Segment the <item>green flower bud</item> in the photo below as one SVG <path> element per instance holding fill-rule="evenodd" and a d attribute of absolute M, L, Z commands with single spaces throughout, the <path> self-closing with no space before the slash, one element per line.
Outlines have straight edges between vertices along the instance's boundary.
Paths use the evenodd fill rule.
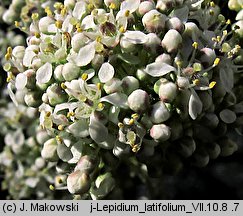
<path fill-rule="evenodd" d="M 218 125 L 219 124 L 219 120 L 216 114 L 212 113 L 206 113 L 203 117 L 201 121 L 202 121 L 203 125 L 211 129 L 215 129 Z"/>
<path fill-rule="evenodd" d="M 76 1 L 74 0 L 64 0 L 64 5 L 69 8 L 72 9 L 74 8 Z"/>
<path fill-rule="evenodd" d="M 148 1 L 144 1 L 140 3 L 138 10 L 138 14 L 141 16 L 143 16 L 150 11 L 154 9 L 155 9 L 155 5 L 154 2 Z"/>
<path fill-rule="evenodd" d="M 90 188 L 91 182 L 90 178 L 88 174 L 79 170 L 76 170 L 68 176 L 67 181 L 67 187 L 70 193 L 75 194 L 83 194 L 87 192 L 88 192 L 89 188 Z"/>
<path fill-rule="evenodd" d="M 38 144 L 43 145 L 49 138 L 49 137 L 48 133 L 44 130 L 38 130 L 36 133 L 36 139 L 38 143 Z"/>
<path fill-rule="evenodd" d="M 64 64 L 64 65 L 62 69 L 62 74 L 63 78 L 67 81 L 71 81 L 79 77 L 80 72 L 80 68 L 74 64 L 72 63 L 68 63 Z"/>
<path fill-rule="evenodd" d="M 136 77 L 131 76 L 127 76 L 123 78 L 122 81 L 122 85 L 124 93 L 128 95 L 132 93 L 134 91 L 139 88 L 139 83 L 138 79 L 134 78 Z"/>
<path fill-rule="evenodd" d="M 219 114 L 221 120 L 227 124 L 231 124 L 231 123 L 235 122 L 236 118 L 237 118 L 235 113 L 232 111 L 228 109 L 223 109 L 225 110 L 222 110 Z"/>
<path fill-rule="evenodd" d="M 145 49 L 154 54 L 157 54 L 160 49 L 161 49 L 160 45 L 161 41 L 159 37 L 154 33 L 150 33 L 146 36 L 148 37 L 148 41 L 144 44 Z"/>
<path fill-rule="evenodd" d="M 44 143 L 43 148 L 41 152 L 41 156 L 45 159 L 49 161 L 54 162 L 58 160 L 59 158 L 57 154 L 57 143 L 55 138 L 53 138 L 48 140 Z"/>
<path fill-rule="evenodd" d="M 163 83 L 160 85 L 159 92 L 159 96 L 161 100 L 165 102 L 169 102 L 169 103 L 173 101 L 175 98 L 177 94 L 177 87 L 175 83 L 171 82 L 165 82 L 167 83 Z"/>
<path fill-rule="evenodd" d="M 207 152 L 203 149 L 199 150 L 197 150 L 193 155 L 193 160 L 192 164 L 195 166 L 200 167 L 205 167 L 209 162 L 209 156 Z"/>
<path fill-rule="evenodd" d="M 153 105 L 152 108 L 151 114 L 150 118 L 153 123 L 158 124 L 168 120 L 169 119 L 171 114 L 170 115 L 170 111 L 169 111 L 164 103 L 165 102 L 159 101 Z"/>
<path fill-rule="evenodd" d="M 170 53 L 174 53 L 178 51 L 178 50 L 181 46 L 182 42 L 182 38 L 179 32 L 173 29 L 170 29 L 165 35 L 161 43 L 162 47 L 165 49 L 166 49 L 166 51 Z"/>
<path fill-rule="evenodd" d="M 127 103 L 128 101 L 128 106 L 134 111 L 139 113 L 144 112 L 148 109 L 150 103 L 149 100 L 149 95 L 144 91 L 140 89 L 136 89 L 138 90 L 133 91 L 128 97 Z"/>
<path fill-rule="evenodd" d="M 40 169 L 44 168 L 45 164 L 46 165 L 45 161 L 42 157 L 38 157 L 37 159 L 36 157 L 35 164 L 36 168 Z"/>
<path fill-rule="evenodd" d="M 95 54 L 95 55 L 91 62 L 93 68 L 98 70 L 104 62 L 104 56 L 100 54 Z"/>
<path fill-rule="evenodd" d="M 168 30 L 173 29 L 177 31 L 181 34 L 183 33 L 184 29 L 184 25 L 178 17 L 173 17 L 169 19 L 166 21 L 166 27 Z"/>
<path fill-rule="evenodd" d="M 164 14 L 162 14 L 156 10 L 151 10 L 143 16 L 142 21 L 143 24 L 147 31 L 152 32 L 159 32 L 163 31 L 165 27 L 165 23 L 166 17 Z"/>
<path fill-rule="evenodd" d="M 191 22 L 187 22 L 185 25 L 185 29 L 183 33 L 183 36 L 187 36 L 192 37 L 192 35 L 199 36 L 201 33 L 200 29 L 198 27 L 195 23 Z"/>
<path fill-rule="evenodd" d="M 159 124 L 157 125 L 153 125 L 151 129 L 150 130 L 150 136 L 155 140 L 161 141 L 163 142 L 169 139 L 171 135 L 171 131 L 169 127 L 164 124 Z"/>
<path fill-rule="evenodd" d="M 67 96 L 60 86 L 57 84 L 56 83 L 52 84 L 52 85 L 48 87 L 46 92 L 48 97 L 49 103 L 51 106 L 55 106 L 56 105 L 64 102 L 67 98 Z"/>
<path fill-rule="evenodd" d="M 116 92 L 120 92 L 122 89 L 122 81 L 120 79 L 116 78 L 112 78 L 112 79 L 105 83 L 103 87 L 105 91 L 107 94 L 111 94 Z"/>

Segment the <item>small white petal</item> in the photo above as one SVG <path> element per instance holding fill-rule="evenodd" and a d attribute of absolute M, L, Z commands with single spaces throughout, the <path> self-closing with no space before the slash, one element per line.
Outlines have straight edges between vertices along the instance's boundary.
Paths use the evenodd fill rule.
<path fill-rule="evenodd" d="M 48 62 L 46 63 L 37 70 L 36 75 L 36 79 L 38 83 L 43 84 L 47 83 L 51 78 L 52 76 L 52 65 Z"/>
<path fill-rule="evenodd" d="M 86 3 L 84 1 L 81 1 L 77 2 L 73 10 L 73 16 L 78 19 L 80 20 L 83 15 L 86 11 Z"/>
<path fill-rule="evenodd" d="M 93 42 L 81 48 L 75 60 L 75 61 L 78 67 L 79 66 L 85 66 L 89 64 L 91 62 L 95 55 L 95 43 L 97 42 Z"/>
<path fill-rule="evenodd" d="M 64 103 L 56 105 L 53 113 L 56 114 L 60 111 L 63 110 L 68 109 L 69 111 L 70 112 L 74 110 L 74 109 L 78 107 L 78 103 L 76 102 L 72 102 L 74 103 Z"/>
<path fill-rule="evenodd" d="M 140 31 L 128 31 L 124 33 L 125 38 L 130 42 L 134 44 L 143 44 L 147 42 L 148 40 L 148 39 L 147 35 Z"/>
<path fill-rule="evenodd" d="M 19 90 L 20 90 L 24 89 L 27 83 L 27 76 L 23 73 L 19 73 L 16 77 L 15 83 L 15 87 Z"/>
<path fill-rule="evenodd" d="M 86 16 L 82 21 L 82 24 L 81 25 L 84 30 L 90 29 L 94 29 L 97 28 L 97 27 L 94 22 L 94 19 L 92 15 L 90 15 Z"/>
<path fill-rule="evenodd" d="M 191 95 L 189 101 L 189 113 L 190 117 L 194 120 L 201 114 L 203 105 L 202 104 L 202 103 L 199 97 L 194 89 L 191 89 Z"/>
<path fill-rule="evenodd" d="M 115 93 L 111 94 L 100 99 L 101 103 L 102 101 L 107 102 L 121 108 L 128 108 L 127 101 L 127 95 L 120 93 Z"/>
<path fill-rule="evenodd" d="M 106 62 L 105 63 L 104 62 L 100 68 L 99 73 L 98 71 L 98 76 L 100 80 L 100 82 L 105 83 L 112 79 L 114 75 L 115 72 L 113 67 L 110 63 Z"/>
<path fill-rule="evenodd" d="M 168 64 L 161 62 L 155 62 L 150 64 L 149 64 L 144 71 L 148 74 L 154 77 L 158 77 L 163 76 L 170 72 L 174 71 L 175 72 L 176 70 L 177 69 L 172 66 Z"/>
<path fill-rule="evenodd" d="M 31 51 L 25 51 L 25 53 L 23 59 L 23 65 L 27 67 L 31 66 L 32 61 L 35 56 L 36 56 L 35 52 Z"/>
<path fill-rule="evenodd" d="M 140 4 L 140 0 L 125 0 L 127 1 L 123 1 L 121 4 L 121 11 L 127 11 L 127 10 L 131 12 L 131 13 L 137 10 Z"/>

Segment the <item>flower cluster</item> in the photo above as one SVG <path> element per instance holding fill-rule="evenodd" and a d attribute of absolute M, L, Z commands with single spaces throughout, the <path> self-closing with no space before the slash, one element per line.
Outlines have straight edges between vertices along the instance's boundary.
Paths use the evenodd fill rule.
<path fill-rule="evenodd" d="M 58 173 L 67 176 L 65 182 L 70 193 L 78 195 L 77 198 L 102 199 L 112 192 L 116 198 L 123 183 L 119 181 L 120 176 L 116 171 L 122 163 L 131 167 L 131 175 L 135 175 L 147 182 L 150 176 L 159 175 L 165 171 L 174 172 L 179 171 L 186 162 L 201 167 L 206 166 L 210 159 L 233 154 L 237 149 L 237 144 L 226 135 L 242 125 L 242 104 L 236 96 L 235 86 L 243 69 L 242 65 L 236 65 L 235 61 L 242 50 L 235 37 L 241 37 L 240 28 L 236 28 L 220 13 L 220 9 L 214 2 L 193 0 L 150 0 L 146 1 L 134 0 L 104 0 L 87 0 L 81 1 L 67 0 L 62 3 L 58 2 L 45 8 L 46 16 L 41 17 L 39 13 L 32 13 L 31 17 L 32 21 L 28 29 L 27 47 L 22 46 L 8 47 L 5 57 L 8 62 L 3 66 L 8 74 L 7 82 L 10 96 L 18 107 L 18 94 L 24 94 L 24 101 L 27 106 L 37 108 L 40 114 L 39 120 L 41 128 L 46 130 L 50 138 L 44 142 L 41 152 L 42 158 L 56 163 Z"/>

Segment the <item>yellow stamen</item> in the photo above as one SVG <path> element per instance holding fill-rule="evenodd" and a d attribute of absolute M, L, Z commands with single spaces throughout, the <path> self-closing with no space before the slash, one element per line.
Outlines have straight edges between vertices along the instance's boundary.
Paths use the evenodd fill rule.
<path fill-rule="evenodd" d="M 133 113 L 131 117 L 135 120 L 137 120 L 139 117 L 140 116 L 136 113 L 134 113 L 134 115 Z"/>
<path fill-rule="evenodd" d="M 225 36 L 228 34 L 227 30 L 224 30 L 223 33 L 224 37 Z"/>
<path fill-rule="evenodd" d="M 216 42 L 220 42 L 221 40 L 221 36 L 217 36 L 216 40 L 218 41 Z"/>
<path fill-rule="evenodd" d="M 41 36 L 39 32 L 36 32 L 34 33 L 36 38 L 40 38 L 40 36 Z"/>
<path fill-rule="evenodd" d="M 46 112 L 45 116 L 48 117 L 52 116 L 51 115 L 51 112 L 47 111 L 49 112 Z"/>
<path fill-rule="evenodd" d="M 97 106 L 99 109 L 103 109 L 104 108 L 104 104 L 100 102 L 100 104 L 99 102 Z"/>
<path fill-rule="evenodd" d="M 20 27 L 20 23 L 21 22 L 15 21 L 15 27 Z"/>
<path fill-rule="evenodd" d="M 216 84 L 215 80 L 214 82 L 213 80 L 209 85 L 210 88 L 213 88 Z"/>
<path fill-rule="evenodd" d="M 45 14 L 46 12 L 47 16 L 52 16 L 52 10 L 51 12 L 50 7 L 47 6 L 45 9 Z"/>
<path fill-rule="evenodd" d="M 215 7 L 215 3 L 212 1 L 211 0 L 210 5 L 211 7 Z"/>
<path fill-rule="evenodd" d="M 74 112 L 68 112 L 67 115 L 68 118 L 74 116 Z"/>
<path fill-rule="evenodd" d="M 198 49 L 198 43 L 196 42 L 195 41 L 192 45 L 192 46 L 194 49 Z"/>
<path fill-rule="evenodd" d="M 12 48 L 10 47 L 7 48 L 7 53 L 12 54 Z"/>
<path fill-rule="evenodd" d="M 56 190 L 54 189 L 56 188 L 52 185 L 49 185 L 49 189 L 52 191 Z"/>
<path fill-rule="evenodd" d="M 193 84 L 195 85 L 199 85 L 200 84 L 200 80 L 199 79 L 195 79 L 194 81 L 193 79 Z"/>
<path fill-rule="evenodd" d="M 212 17 L 214 15 L 214 11 L 210 9 L 209 12 L 209 13 Z"/>
<path fill-rule="evenodd" d="M 88 9 L 88 10 L 92 11 L 94 9 L 94 5 L 90 3 L 90 5 L 89 3 L 87 7 Z"/>
<path fill-rule="evenodd" d="M 229 18 L 226 22 L 227 25 L 230 25 L 231 24 L 231 20 Z"/>
<path fill-rule="evenodd" d="M 111 3 L 109 6 L 110 9 L 116 9 L 116 7 L 115 3 Z"/>
<path fill-rule="evenodd" d="M 57 142 L 62 142 L 63 141 L 61 137 L 57 135 L 56 138 Z"/>
<path fill-rule="evenodd" d="M 124 17 L 128 17 L 130 15 L 130 11 L 128 10 L 126 10 L 124 15 L 126 16 Z"/>
<path fill-rule="evenodd" d="M 125 33 L 126 30 L 125 30 L 124 26 L 122 26 L 119 28 L 119 32 L 124 33 Z"/>
<path fill-rule="evenodd" d="M 63 131 L 64 130 L 64 126 L 63 125 L 59 125 L 58 128 L 59 131 Z"/>
<path fill-rule="evenodd" d="M 80 94 L 79 96 L 79 100 L 83 102 L 86 102 L 87 101 L 87 97 L 83 96 L 85 95 Z"/>
<path fill-rule="evenodd" d="M 97 83 L 97 88 L 100 92 L 101 88 L 101 83 Z"/>
<path fill-rule="evenodd" d="M 96 38 L 96 42 L 100 43 L 102 39 L 101 36 L 97 36 Z"/>
<path fill-rule="evenodd" d="M 11 54 L 7 53 L 6 55 L 5 53 L 5 58 L 7 61 L 11 59 Z"/>
<path fill-rule="evenodd" d="M 61 83 L 61 88 L 65 90 L 66 88 L 67 90 L 67 85 L 66 87 L 65 83 Z"/>
<path fill-rule="evenodd" d="M 123 128 L 124 126 L 124 124 L 120 122 L 119 121 L 118 126 L 119 128 Z"/>
<path fill-rule="evenodd" d="M 55 25 L 58 29 L 61 29 L 62 27 L 62 22 L 61 21 L 57 21 L 56 20 Z"/>
<path fill-rule="evenodd" d="M 67 14 L 67 8 L 65 7 L 64 6 L 61 10 L 61 15 L 64 16 Z"/>
<path fill-rule="evenodd" d="M 39 14 L 37 13 L 33 13 L 31 16 L 32 20 L 37 20 L 39 18 Z"/>
<path fill-rule="evenodd" d="M 88 79 L 88 74 L 87 73 L 83 73 L 81 76 L 81 79 L 85 81 Z"/>
<path fill-rule="evenodd" d="M 220 58 L 216 58 L 214 61 L 214 62 L 213 66 L 217 66 L 220 62 Z"/>
<path fill-rule="evenodd" d="M 132 119 L 134 118 L 130 119 L 128 123 L 129 125 L 133 125 L 134 123 L 134 119 Z"/>

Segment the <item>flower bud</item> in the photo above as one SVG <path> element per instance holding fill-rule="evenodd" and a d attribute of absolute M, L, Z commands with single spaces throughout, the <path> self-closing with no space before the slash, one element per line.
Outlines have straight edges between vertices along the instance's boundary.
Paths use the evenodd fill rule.
<path fill-rule="evenodd" d="M 142 21 L 142 22 L 144 26 L 147 30 L 147 31 L 152 32 L 159 32 L 163 31 L 165 27 L 165 23 L 166 17 L 164 14 L 162 14 L 156 10 L 151 10 L 143 16 Z"/>
<path fill-rule="evenodd" d="M 128 106 L 134 111 L 139 113 L 144 112 L 146 111 L 149 106 L 149 95 L 144 91 L 140 89 L 138 89 L 134 91 L 129 95 L 127 102 L 128 102 Z"/>
<path fill-rule="evenodd" d="M 58 81 L 63 82 L 61 81 L 65 81 L 65 80 L 62 74 L 63 69 L 64 65 L 59 65 L 55 68 L 54 73 L 54 78 Z"/>
<path fill-rule="evenodd" d="M 168 140 L 170 138 L 171 132 L 170 128 L 164 124 L 159 124 L 157 125 L 153 125 L 151 129 L 150 130 L 150 135 L 154 140 L 163 141 L 161 142 Z"/>
<path fill-rule="evenodd" d="M 49 138 L 49 137 L 48 133 L 44 130 L 38 130 L 36 133 L 36 142 L 37 140 L 38 144 L 43 145 Z"/>
<path fill-rule="evenodd" d="M 112 78 L 112 79 L 105 83 L 103 87 L 105 91 L 107 94 L 111 94 L 116 92 L 120 92 L 122 89 L 122 81 L 120 79 L 116 78 Z"/>
<path fill-rule="evenodd" d="M 51 32 L 50 32 L 48 28 L 50 25 L 55 23 L 55 22 L 51 17 L 47 16 L 48 17 L 44 17 L 39 20 L 39 29 L 42 33 L 47 34 L 53 33 Z"/>
<path fill-rule="evenodd" d="M 64 65 L 62 69 L 62 74 L 63 78 L 67 81 L 71 81 L 79 77 L 80 72 L 80 68 L 74 64 L 72 63 L 68 63 L 64 64 Z"/>
<path fill-rule="evenodd" d="M 183 90 L 183 89 L 187 89 L 189 87 L 190 83 L 188 78 L 187 77 L 183 77 L 179 76 L 178 75 L 177 80 L 176 82 L 178 87 Z"/>
<path fill-rule="evenodd" d="M 99 69 L 104 62 L 104 56 L 101 54 L 95 54 L 95 55 L 91 62 L 93 68 L 97 70 Z"/>
<path fill-rule="evenodd" d="M 154 2 L 148 1 L 144 1 L 140 3 L 138 10 L 138 14 L 141 16 L 143 16 L 150 11 L 154 9 L 155 9 L 155 5 Z"/>
<path fill-rule="evenodd" d="M 194 138 L 188 137 L 184 137 L 179 141 L 178 146 L 178 150 L 181 155 L 186 158 L 190 157 L 196 149 L 196 144 L 194 140 L 192 139 Z"/>
<path fill-rule="evenodd" d="M 76 1 L 74 0 L 64 0 L 64 5 L 69 8 L 72 9 L 74 8 L 75 4 Z"/>
<path fill-rule="evenodd" d="M 40 169 L 44 168 L 45 164 L 45 160 L 41 157 L 37 157 L 39 158 L 36 158 L 35 162 L 35 166 L 39 169 Z"/>
<path fill-rule="evenodd" d="M 236 27 L 237 27 L 235 31 L 235 32 L 242 40 L 243 36 L 243 20 L 239 20 L 239 21 L 235 23 L 232 27 L 234 29 Z"/>
<path fill-rule="evenodd" d="M 75 168 L 75 171 L 79 170 L 88 174 L 92 173 L 98 164 L 98 162 L 97 158 L 94 157 L 96 156 L 87 155 L 85 155 L 81 157 Z"/>
<path fill-rule="evenodd" d="M 162 101 L 167 102 L 172 102 L 175 98 L 177 94 L 177 87 L 175 83 L 171 82 L 165 82 L 167 83 L 162 83 L 159 88 L 159 96 Z"/>
<path fill-rule="evenodd" d="M 209 156 L 207 152 L 203 149 L 199 150 L 197 150 L 193 155 L 193 160 L 192 164 L 195 166 L 200 167 L 205 167 L 209 162 Z"/>
<path fill-rule="evenodd" d="M 182 38 L 179 32 L 173 29 L 170 29 L 165 35 L 161 43 L 162 47 L 165 49 L 166 49 L 167 52 L 172 53 L 176 53 L 180 47 L 182 43 Z"/>
<path fill-rule="evenodd" d="M 225 110 L 222 110 L 219 114 L 221 120 L 227 124 L 231 124 L 231 123 L 235 122 L 236 118 L 237 118 L 235 113 L 232 111 L 228 109 L 223 109 Z"/>
<path fill-rule="evenodd" d="M 213 65 L 215 58 L 216 60 L 216 55 L 214 50 L 210 48 L 204 47 L 206 48 L 202 48 L 200 51 L 198 59 L 199 59 L 202 64 L 206 67 L 208 67 L 212 65 Z"/>
<path fill-rule="evenodd" d="M 169 19 L 166 21 L 166 27 L 168 30 L 173 29 L 177 31 L 181 34 L 183 33 L 184 29 L 184 25 L 178 17 L 173 17 Z"/>
<path fill-rule="evenodd" d="M 191 37 L 192 37 L 193 34 L 195 34 L 195 36 L 199 36 L 200 34 L 200 30 L 196 24 L 192 22 L 187 22 L 185 25 L 185 29 L 183 33 L 183 37 L 185 35 Z"/>
<path fill-rule="evenodd" d="M 67 181 L 67 187 L 70 193 L 75 194 L 82 194 L 87 193 L 91 185 L 91 181 L 90 178 L 88 174 L 79 170 L 76 170 L 68 176 Z"/>
<path fill-rule="evenodd" d="M 221 149 L 220 147 L 217 143 L 213 142 L 215 143 L 210 143 L 207 145 L 207 149 L 206 149 L 209 155 L 210 159 L 215 159 L 220 155 Z"/>
<path fill-rule="evenodd" d="M 164 103 L 165 102 L 159 101 L 153 105 L 152 108 L 151 114 L 150 118 L 153 123 L 158 124 L 168 120 L 170 117 L 170 111 L 169 111 Z"/>
<path fill-rule="evenodd" d="M 57 143 L 55 138 L 54 138 L 47 140 L 44 144 L 41 152 L 41 156 L 45 159 L 49 161 L 54 162 L 58 160 L 59 158 L 57 154 Z"/>
<path fill-rule="evenodd" d="M 175 0 L 158 0 L 156 5 L 156 9 L 160 10 L 161 12 L 165 12 L 175 7 Z"/>
<path fill-rule="evenodd" d="M 144 69 L 138 69 L 136 72 L 136 76 L 140 81 L 144 81 L 147 77 L 148 76 L 146 72 L 144 72 Z"/>
<path fill-rule="evenodd" d="M 134 78 L 136 77 L 131 76 L 127 76 L 123 78 L 122 81 L 122 85 L 124 93 L 128 95 L 132 93 L 134 91 L 139 88 L 139 83 L 138 79 Z"/>
<path fill-rule="evenodd" d="M 56 83 L 52 84 L 52 85 L 48 87 L 46 92 L 48 97 L 49 103 L 52 106 L 54 106 L 58 104 L 62 103 L 66 100 L 67 96 L 60 86 L 57 84 Z"/>
<path fill-rule="evenodd" d="M 220 145 L 221 151 L 220 156 L 224 156 L 223 157 L 232 155 L 234 152 L 238 150 L 238 146 L 235 142 L 230 139 L 226 137 L 222 138 L 219 142 L 218 140 L 219 147 Z"/>
<path fill-rule="evenodd" d="M 145 49 L 154 54 L 158 53 L 158 52 L 161 48 L 160 46 L 161 42 L 160 38 L 154 33 L 150 33 L 147 35 L 148 39 L 147 41 L 144 45 Z"/>
<path fill-rule="evenodd" d="M 171 65 L 172 64 L 172 60 L 170 55 L 165 53 L 164 53 L 160 55 L 155 59 L 155 62 L 159 62 L 164 63 Z"/>
<path fill-rule="evenodd" d="M 125 156 L 126 158 L 127 154 L 129 154 L 130 150 L 130 146 L 126 144 L 122 143 L 118 141 L 116 141 L 113 149 L 113 153 L 116 157 L 121 158 Z"/>
<path fill-rule="evenodd" d="M 24 100 L 27 106 L 33 107 L 36 108 L 41 104 L 41 96 L 39 92 L 35 92 L 31 91 L 29 92 L 27 92 L 24 98 Z"/>
<path fill-rule="evenodd" d="M 228 2 L 228 6 L 230 10 L 240 11 L 242 8 L 242 4 L 241 6 L 239 2 L 241 1 L 235 0 L 229 0 Z"/>

